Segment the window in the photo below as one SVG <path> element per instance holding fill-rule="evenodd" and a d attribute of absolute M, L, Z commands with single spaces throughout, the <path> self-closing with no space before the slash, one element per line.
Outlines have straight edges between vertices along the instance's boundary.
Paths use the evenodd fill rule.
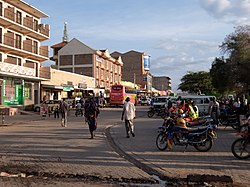
<path fill-rule="evenodd" d="M 37 31 L 38 31 L 38 22 L 35 18 L 34 20 L 34 30 Z"/>
<path fill-rule="evenodd" d="M 32 51 L 36 54 L 38 54 L 38 42 L 34 41 L 33 44 L 33 50 L 35 51 Z"/>
<path fill-rule="evenodd" d="M 2 2 L 0 2 L 0 16 L 2 16 L 3 8 Z"/>
<path fill-rule="evenodd" d="M 96 78 L 99 79 L 99 68 L 96 68 Z"/>
<path fill-rule="evenodd" d="M 24 97 L 27 99 L 32 99 L 32 84 L 30 83 L 25 83 L 24 93 Z"/>
<path fill-rule="evenodd" d="M 210 99 L 209 98 L 205 98 L 204 100 L 205 101 L 203 102 L 208 104 L 210 101 Z"/>
<path fill-rule="evenodd" d="M 0 62 L 2 62 L 2 53 L 0 53 Z"/>
<path fill-rule="evenodd" d="M 115 90 L 122 90 L 123 87 L 121 86 L 112 86 L 112 89 Z"/>
<path fill-rule="evenodd" d="M 21 66 L 22 64 L 21 63 L 21 59 L 19 58 L 17 58 L 17 65 Z"/>
<path fill-rule="evenodd" d="M 22 13 L 19 11 L 17 11 L 16 14 L 16 22 L 20 24 L 22 24 Z"/>
<path fill-rule="evenodd" d="M 16 48 L 21 49 L 21 35 L 16 34 L 15 46 Z"/>

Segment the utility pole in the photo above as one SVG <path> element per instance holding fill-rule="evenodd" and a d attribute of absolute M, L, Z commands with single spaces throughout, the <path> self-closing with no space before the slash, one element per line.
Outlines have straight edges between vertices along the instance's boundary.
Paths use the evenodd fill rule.
<path fill-rule="evenodd" d="M 136 79 L 136 74 L 134 72 L 134 87 L 135 89 Z"/>

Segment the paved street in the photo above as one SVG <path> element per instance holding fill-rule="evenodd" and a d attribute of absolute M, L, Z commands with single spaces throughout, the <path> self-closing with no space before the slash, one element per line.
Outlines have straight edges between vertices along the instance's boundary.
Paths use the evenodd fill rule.
<path fill-rule="evenodd" d="M 227 128 L 221 127 L 217 130 L 218 135 L 218 139 L 214 141 L 214 145 L 210 151 L 205 153 L 199 152 L 189 145 L 185 153 L 184 151 L 185 147 L 178 146 L 174 146 L 174 150 L 170 151 L 167 150 L 163 151 L 158 150 L 155 142 L 157 134 L 157 127 L 162 124 L 162 119 L 158 118 L 138 118 L 136 121 L 136 135 L 135 140 L 131 141 L 130 139 L 122 138 L 124 134 L 122 130 L 123 126 L 119 125 L 115 126 L 111 129 L 112 136 L 119 147 L 128 154 L 133 156 L 137 160 L 145 164 L 169 177 L 180 178 L 184 178 L 191 174 L 203 174 L 223 176 L 223 175 L 232 176 L 233 180 L 241 186 L 248 186 L 250 183 L 250 171 L 249 173 L 250 165 L 249 160 L 239 160 L 234 157 L 231 152 L 231 143 L 237 138 L 235 135 L 235 131 L 228 127 Z"/>
<path fill-rule="evenodd" d="M 114 186 L 131 183 L 144 183 L 144 186 L 164 186 L 162 181 L 159 185 L 150 185 L 156 181 L 151 174 L 155 171 L 170 178 L 186 178 L 188 174 L 198 174 L 223 175 L 232 176 L 236 185 L 245 186 L 250 183 L 249 160 L 241 161 L 233 157 L 230 150 L 231 143 L 235 140 L 234 131 L 229 128 L 218 130 L 218 138 L 215 142 L 214 146 L 210 152 L 204 153 L 198 152 L 190 146 L 184 154 L 184 147 L 174 147 L 174 151 L 160 151 L 156 148 L 155 141 L 157 134 L 157 127 L 161 125 L 162 119 L 156 117 L 151 119 L 147 118 L 146 113 L 147 107 L 137 107 L 136 130 L 136 137 L 127 139 L 125 136 L 124 124 L 120 121 L 121 113 L 121 108 L 102 109 L 98 124 L 98 129 L 93 140 L 89 139 L 88 126 L 81 117 L 76 117 L 71 113 L 69 119 L 68 127 L 64 128 L 60 126 L 60 120 L 52 117 L 44 119 L 37 115 L 20 115 L 13 118 L 6 118 L 6 122 L 10 125 L 0 127 L 0 144 L 1 148 L 0 155 L 1 159 L 0 164 L 1 172 L 6 172 L 9 174 L 26 173 L 30 178 L 0 178 L 0 186 L 108 186 Z M 92 181 L 96 183 L 89 183 Z"/>

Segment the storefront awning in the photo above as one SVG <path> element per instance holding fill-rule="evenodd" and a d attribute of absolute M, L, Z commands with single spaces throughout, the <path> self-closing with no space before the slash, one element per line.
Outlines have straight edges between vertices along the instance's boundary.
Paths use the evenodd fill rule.
<path fill-rule="evenodd" d="M 63 87 L 62 86 L 50 85 L 42 85 L 43 88 L 47 88 L 58 89 L 63 90 Z"/>

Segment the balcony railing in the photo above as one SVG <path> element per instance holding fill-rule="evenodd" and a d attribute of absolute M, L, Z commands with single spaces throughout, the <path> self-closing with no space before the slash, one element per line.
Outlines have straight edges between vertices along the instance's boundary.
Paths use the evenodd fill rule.
<path fill-rule="evenodd" d="M 12 7 L 8 8 L 5 8 L 3 12 L 4 12 L 4 17 L 12 21 L 15 21 L 15 17 L 14 8 Z"/>
<path fill-rule="evenodd" d="M 32 40 L 24 40 L 22 44 L 24 45 L 21 45 L 21 41 L 14 39 L 14 36 L 9 33 L 5 33 L 4 36 L 4 41 L 3 43 L 8 46 L 22 50 L 38 55 L 39 54 L 40 56 L 47 57 L 48 59 L 49 55 L 49 51 L 48 46 L 40 46 L 38 49 L 38 46 L 33 44 L 32 45 Z"/>
<path fill-rule="evenodd" d="M 4 8 L 2 7 L 0 10 L 0 12 L 2 12 L 5 14 L 3 15 L 0 14 L 0 17 L 3 17 L 13 22 L 17 23 L 17 25 L 20 25 L 27 28 L 44 35 L 48 37 L 49 37 L 49 31 L 50 33 L 49 25 L 47 24 L 38 24 L 37 22 L 33 21 L 33 17 L 26 17 L 20 18 L 15 12 L 14 7 Z"/>

